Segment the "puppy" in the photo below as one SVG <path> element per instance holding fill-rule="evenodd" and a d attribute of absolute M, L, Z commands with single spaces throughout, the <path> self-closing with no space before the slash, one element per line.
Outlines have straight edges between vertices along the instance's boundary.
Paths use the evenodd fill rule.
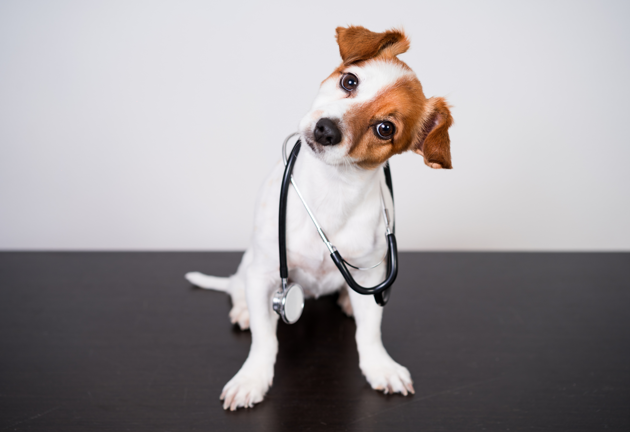
<path fill-rule="evenodd" d="M 336 28 L 336 35 L 342 62 L 322 83 L 311 110 L 299 123 L 299 132 L 303 145 L 293 173 L 302 193 L 332 243 L 355 265 L 367 266 L 379 261 L 387 249 L 381 210 L 381 189 L 385 190 L 382 166 L 391 156 L 410 150 L 422 156 L 430 168 L 451 168 L 449 129 L 453 121 L 446 101 L 440 97 L 426 98 L 419 81 L 411 69 L 396 56 L 409 50 L 409 41 L 403 31 L 395 29 L 378 34 L 361 27 Z M 272 383 L 278 344 L 276 332 L 278 317 L 272 309 L 272 296 L 280 287 L 278 247 L 278 222 L 279 196 L 284 167 L 280 162 L 263 185 L 258 199 L 252 243 L 245 253 L 236 273 L 227 279 L 192 272 L 185 276 L 191 283 L 200 287 L 224 291 L 230 294 L 233 306 L 229 315 L 232 323 L 238 323 L 241 329 L 251 328 L 252 344 L 248 357 L 239 371 L 225 386 L 221 395 L 224 409 L 234 410 L 261 402 Z M 383 309 L 370 296 L 358 294 L 348 288 L 297 196 L 290 190 L 287 206 L 287 248 L 289 279 L 304 287 L 306 296 L 317 297 L 341 290 L 340 304 L 345 313 L 356 319 L 356 341 L 360 359 L 359 366 L 372 388 L 389 393 L 414 393 L 410 372 L 390 357 L 382 343 L 380 328 Z M 382 265 L 368 271 L 352 271 L 355 278 L 362 286 L 374 286 L 384 279 L 386 268 Z M 393 206 L 389 195 L 384 193 L 390 213 Z"/>

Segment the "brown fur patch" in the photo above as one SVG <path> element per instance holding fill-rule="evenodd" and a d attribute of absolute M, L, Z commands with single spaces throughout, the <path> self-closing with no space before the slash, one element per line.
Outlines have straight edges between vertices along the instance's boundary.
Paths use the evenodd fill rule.
<path fill-rule="evenodd" d="M 371 101 L 355 106 L 344 115 L 344 122 L 352 141 L 352 146 L 348 154 L 357 160 L 358 165 L 364 168 L 376 168 L 392 156 L 410 149 L 417 140 L 420 126 L 425 113 L 426 98 L 424 96 L 420 82 L 414 77 L 405 77 L 400 79 L 394 84 L 384 89 Z M 379 138 L 374 134 L 374 126 L 382 121 L 389 121 L 393 123 L 396 129 L 393 139 L 385 141 Z"/>
<path fill-rule="evenodd" d="M 450 148 L 450 139 L 448 131 L 453 122 L 449 107 L 444 98 L 434 97 L 427 100 L 427 112 L 424 118 L 415 143 L 413 149 L 417 153 L 423 156 L 426 164 L 433 168 L 440 168 L 451 169 L 452 167 Z"/>
<path fill-rule="evenodd" d="M 339 26 L 336 30 L 336 36 L 344 66 L 346 66 L 374 58 L 378 56 L 391 58 L 407 51 L 410 44 L 408 39 L 402 30 L 392 29 L 385 32 L 379 33 L 372 32 L 365 28 L 360 26 L 350 26 L 346 28 Z"/>

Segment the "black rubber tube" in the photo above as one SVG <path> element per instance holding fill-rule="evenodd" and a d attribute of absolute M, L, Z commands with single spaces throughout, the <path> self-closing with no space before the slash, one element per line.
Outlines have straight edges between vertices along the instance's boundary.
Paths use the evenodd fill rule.
<path fill-rule="evenodd" d="M 388 248 L 388 272 L 385 280 L 379 284 L 373 287 L 367 288 L 360 285 L 353 278 L 345 264 L 345 263 L 338 250 L 330 255 L 337 267 L 348 284 L 353 290 L 361 294 L 368 295 L 378 294 L 391 287 L 397 276 L 398 267 L 397 266 L 397 246 L 396 239 L 394 234 L 387 234 Z"/>
<path fill-rule="evenodd" d="M 392 200 L 392 204 L 394 204 L 394 208 L 395 208 L 393 188 L 393 184 L 391 174 L 389 162 L 388 160 L 383 167 L 385 176 L 385 181 L 390 193 Z M 392 232 L 395 233 L 395 220 L 395 215 L 390 215 L 390 217 L 394 218 L 392 222 Z M 387 301 L 386 299 L 385 302 Z"/>
<path fill-rule="evenodd" d="M 299 139 L 293 148 L 286 165 L 281 186 L 279 210 L 279 248 L 280 270 L 280 275 L 282 279 L 288 278 L 288 273 L 286 251 L 286 215 L 288 192 L 291 180 L 291 175 L 299 152 L 301 147 L 301 142 Z"/>

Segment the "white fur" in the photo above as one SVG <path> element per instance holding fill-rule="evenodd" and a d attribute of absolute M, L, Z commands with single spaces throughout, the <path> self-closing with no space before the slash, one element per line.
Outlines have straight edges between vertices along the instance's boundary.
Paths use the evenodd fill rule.
<path fill-rule="evenodd" d="M 384 222 L 381 215 L 380 188 L 386 190 L 382 169 L 367 170 L 355 166 L 347 154 L 350 138 L 345 133 L 341 144 L 326 147 L 316 154 L 304 141 L 304 136 L 311 132 L 319 118 L 332 117 L 343 121 L 343 114 L 354 104 L 369 101 L 405 74 L 412 73 L 392 63 L 374 61 L 360 67 L 352 66 L 347 70 L 357 75 L 360 84 L 354 97 L 348 98 L 336 79 L 325 80 L 311 110 L 300 123 L 303 145 L 294 170 L 294 176 L 305 198 L 331 241 L 348 261 L 360 266 L 371 265 L 382 257 L 386 249 Z M 247 250 L 235 275 L 226 280 L 189 272 L 186 279 L 197 285 L 229 292 L 234 303 L 229 317 L 242 328 L 251 327 L 252 345 L 247 359 L 239 371 L 225 386 L 221 395 L 225 409 L 235 410 L 240 407 L 250 407 L 261 401 L 272 383 L 278 344 L 275 332 L 278 318 L 271 308 L 271 297 L 280 287 L 278 253 L 278 222 L 279 192 L 284 166 L 279 162 L 260 190 L 251 245 Z M 307 296 L 316 297 L 337 291 L 346 286 L 344 279 L 336 268 L 294 190 L 290 189 L 287 206 L 287 253 L 290 279 L 302 285 Z M 397 392 L 406 395 L 414 390 L 408 369 L 396 363 L 388 354 L 381 341 L 380 325 L 383 309 L 375 303 L 373 296 L 364 296 L 349 290 L 350 305 L 357 324 L 356 340 L 360 358 L 360 368 L 372 387 L 387 393 Z M 373 286 L 384 279 L 385 266 L 381 265 L 373 270 L 352 272 L 361 285 Z M 385 198 L 391 210 L 392 204 L 386 191 Z M 346 300 L 345 311 L 350 309 Z"/>

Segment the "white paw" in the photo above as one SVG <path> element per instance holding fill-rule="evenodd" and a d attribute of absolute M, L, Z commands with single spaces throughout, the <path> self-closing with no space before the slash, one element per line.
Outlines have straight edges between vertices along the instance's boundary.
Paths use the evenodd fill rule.
<path fill-rule="evenodd" d="M 241 407 L 248 408 L 254 407 L 253 405 L 262 401 L 271 384 L 272 376 L 268 378 L 267 374 L 244 372 L 239 371 L 224 387 L 220 397 L 223 402 L 223 408 L 227 410 L 229 408 L 232 412 Z"/>
<path fill-rule="evenodd" d="M 373 358 L 368 361 L 361 363 L 361 369 L 371 387 L 376 390 L 382 390 L 385 394 L 392 393 L 401 393 L 406 396 L 410 393 L 415 394 L 411 377 L 409 371 L 403 366 L 397 363 L 388 356 L 380 356 L 378 359 Z"/>
<path fill-rule="evenodd" d="M 247 330 L 249 327 L 249 319 L 250 321 L 249 311 L 246 302 L 242 301 L 243 302 L 236 302 L 230 311 L 229 315 L 231 323 L 234 324 L 238 323 L 239 327 L 243 330 Z"/>

